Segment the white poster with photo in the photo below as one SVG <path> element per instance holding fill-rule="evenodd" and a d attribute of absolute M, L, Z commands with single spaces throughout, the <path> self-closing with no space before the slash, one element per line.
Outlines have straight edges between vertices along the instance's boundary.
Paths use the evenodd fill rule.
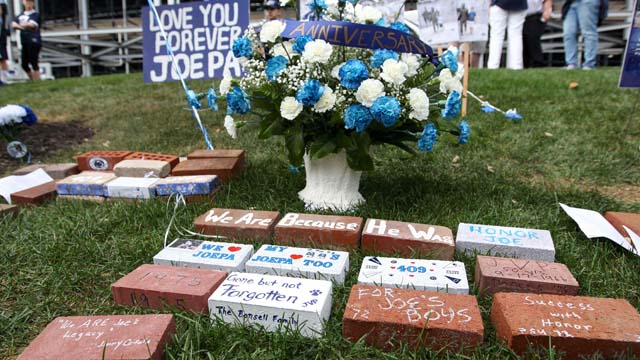
<path fill-rule="evenodd" d="M 420 29 L 420 36 L 421 40 L 430 45 L 441 44 L 445 44 L 458 41 L 459 33 L 458 16 L 454 5 L 451 0 L 423 0 L 418 3 L 417 9 L 418 13 L 418 22 Z"/>
<path fill-rule="evenodd" d="M 488 24 L 489 20 L 489 12 L 490 0 L 457 0 L 457 6 L 456 10 L 459 29 L 459 36 L 458 38 L 460 42 L 470 42 L 487 41 L 488 39 L 489 28 Z"/>
<path fill-rule="evenodd" d="M 357 3 L 363 6 L 370 6 L 374 7 L 380 11 L 383 15 L 386 20 L 386 24 L 388 25 L 396 21 L 400 21 L 404 22 L 404 6 L 405 0 L 361 0 Z"/>

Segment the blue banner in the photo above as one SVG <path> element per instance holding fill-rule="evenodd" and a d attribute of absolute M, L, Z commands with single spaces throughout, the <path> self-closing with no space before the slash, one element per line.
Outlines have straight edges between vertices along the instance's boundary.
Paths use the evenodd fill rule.
<path fill-rule="evenodd" d="M 157 9 L 160 20 L 167 34 L 167 39 L 176 59 L 178 67 L 185 80 L 221 78 L 225 69 L 229 69 L 233 77 L 242 77 L 242 67 L 231 51 L 234 39 L 242 36 L 249 25 L 249 0 L 218 0 L 214 1 L 193 2 L 175 5 L 158 6 Z M 180 78 L 175 72 L 165 46 L 166 42 L 148 7 L 144 7 L 142 12 L 143 28 L 143 76 L 146 83 L 155 82 L 176 81 Z"/>
<path fill-rule="evenodd" d="M 633 21 L 630 30 L 625 54 L 620 78 L 619 87 L 628 88 L 640 88 L 640 1 L 636 0 Z"/>
<path fill-rule="evenodd" d="M 321 39 L 334 45 L 373 49 L 386 49 L 393 50 L 400 53 L 412 53 L 429 57 L 432 63 L 436 65 L 440 62 L 434 57 L 432 48 L 415 36 L 393 29 L 372 25 L 365 25 L 339 21 L 305 21 L 285 20 L 286 24 L 286 28 L 282 34 L 282 38 L 296 38 L 302 35 L 309 35 L 315 39 Z"/>

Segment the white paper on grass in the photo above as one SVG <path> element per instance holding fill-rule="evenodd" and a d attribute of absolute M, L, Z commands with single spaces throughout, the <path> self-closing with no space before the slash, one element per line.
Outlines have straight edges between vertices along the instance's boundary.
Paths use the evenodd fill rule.
<path fill-rule="evenodd" d="M 636 254 L 640 255 L 640 235 L 636 234 L 633 230 L 624 225 L 622 225 L 626 232 L 629 234 L 631 242 L 633 243 L 634 251 Z"/>
<path fill-rule="evenodd" d="M 561 203 L 559 203 L 563 210 L 574 220 L 585 235 L 590 238 L 604 237 L 616 243 L 631 252 L 637 255 L 639 254 L 633 247 L 601 214 L 596 211 L 571 207 Z M 638 236 L 627 228 L 627 230 L 631 236 Z"/>
<path fill-rule="evenodd" d="M 11 205 L 11 194 L 53 181 L 54 181 L 43 169 L 38 169 L 28 174 L 20 176 L 10 176 L 0 179 L 0 195 Z"/>

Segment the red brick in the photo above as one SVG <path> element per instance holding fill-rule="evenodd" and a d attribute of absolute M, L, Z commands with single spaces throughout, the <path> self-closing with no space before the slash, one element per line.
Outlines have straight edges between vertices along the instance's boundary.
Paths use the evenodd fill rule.
<path fill-rule="evenodd" d="M 579 284 L 567 267 L 563 264 L 542 261 L 519 259 L 484 256 L 477 256 L 475 275 L 475 283 L 479 294 L 486 295 L 492 295 L 498 292 L 514 292 L 527 293 L 531 292 L 544 294 L 577 295 L 579 290 Z"/>
<path fill-rule="evenodd" d="M 0 204 L 0 220 L 5 216 L 16 217 L 19 213 L 19 209 L 17 206 L 8 204 Z"/>
<path fill-rule="evenodd" d="M 226 279 L 227 272 L 205 269 L 189 268 L 149 264 L 144 264 L 120 279 L 111 286 L 115 303 L 121 305 L 141 306 L 146 308 L 163 309 L 166 305 L 178 308 L 182 310 L 204 313 L 208 312 L 208 298 L 221 283 Z"/>
<path fill-rule="evenodd" d="M 205 195 L 183 195 L 184 198 L 187 205 L 194 204 L 207 204 L 212 205 L 219 190 L 219 188 L 210 194 Z M 156 196 L 156 198 L 162 201 L 167 202 L 171 196 Z M 175 199 L 175 196 L 172 198 Z"/>
<path fill-rule="evenodd" d="M 36 164 L 21 168 L 13 172 L 13 175 L 17 175 L 19 176 L 26 175 L 38 169 L 42 169 L 51 177 L 55 180 L 59 180 L 75 174 L 79 173 L 78 165 L 75 163 L 62 163 L 60 164 Z"/>
<path fill-rule="evenodd" d="M 625 237 L 629 237 L 629 235 L 622 225 L 624 225 L 630 229 L 637 234 L 640 235 L 640 214 L 633 213 L 615 212 L 605 212 L 604 217 Z"/>
<path fill-rule="evenodd" d="M 442 349 L 457 351 L 478 346 L 483 342 L 484 329 L 479 307 L 475 296 L 449 294 L 407 289 L 395 289 L 373 286 L 353 285 L 343 318 L 343 336 L 354 343 L 364 337 L 365 343 L 386 350 L 391 350 L 398 347 L 400 342 L 406 343 L 411 348 L 426 346 L 436 351 Z"/>
<path fill-rule="evenodd" d="M 404 257 L 417 257 L 426 256 L 430 259 L 443 260 L 452 260 L 455 250 L 454 238 L 451 229 L 440 226 L 374 219 L 368 219 L 363 229 L 362 236 L 362 250 L 383 254 L 392 255 L 399 254 Z"/>
<path fill-rule="evenodd" d="M 17 192 L 11 194 L 12 203 L 17 204 L 24 205 L 28 204 L 35 205 L 41 204 L 49 200 L 54 198 L 57 194 L 55 184 L 56 183 L 52 181 L 38 186 Z"/>
<path fill-rule="evenodd" d="M 170 342 L 175 331 L 175 323 L 172 314 L 160 314 L 158 315 L 109 315 L 58 317 L 51 322 L 29 345 L 17 359 L 24 360 L 71 359 L 137 360 L 146 359 L 159 360 L 164 358 L 164 348 Z"/>
<path fill-rule="evenodd" d="M 494 296 L 491 314 L 491 319 L 499 338 L 518 354 L 523 354 L 529 345 L 548 349 L 550 341 L 556 351 L 564 353 L 563 359 L 576 359 L 590 357 L 599 352 L 603 359 L 622 358 L 621 353 L 629 353 L 640 357 L 640 316 L 635 308 L 623 299 L 598 298 L 556 295 L 546 295 L 519 293 L 498 293 Z"/>
<path fill-rule="evenodd" d="M 275 227 L 275 232 L 276 240 L 278 244 L 319 248 L 357 249 L 359 246 L 359 240 L 363 219 L 359 217 L 335 216 L 294 213 L 287 213 Z"/>
<path fill-rule="evenodd" d="M 180 162 L 178 156 L 172 155 L 154 153 L 138 152 L 134 152 L 123 158 L 126 160 L 156 160 L 169 162 L 172 169 Z"/>
<path fill-rule="evenodd" d="M 276 211 L 262 211 L 213 208 L 200 216 L 194 220 L 194 225 L 197 231 L 209 235 L 218 235 L 235 239 L 243 239 L 266 240 L 270 239 L 273 235 L 275 225 L 280 217 L 280 213 Z"/>
<path fill-rule="evenodd" d="M 182 161 L 173 169 L 171 175 L 173 176 L 196 175 L 218 175 L 221 181 L 226 182 L 238 173 L 239 169 L 239 160 L 236 158 L 211 158 L 207 159 L 195 159 Z"/>
<path fill-rule="evenodd" d="M 187 159 L 193 159 L 216 158 L 236 158 L 240 160 L 238 166 L 243 169 L 245 165 L 245 150 L 217 149 L 214 150 L 196 150 L 191 153 L 187 155 Z"/>
<path fill-rule="evenodd" d="M 128 151 L 90 151 L 76 156 L 76 160 L 80 171 L 112 171 L 115 164 L 121 161 L 132 152 Z M 91 165 L 92 159 L 97 160 L 102 160 L 106 161 L 105 168 L 93 168 Z"/>

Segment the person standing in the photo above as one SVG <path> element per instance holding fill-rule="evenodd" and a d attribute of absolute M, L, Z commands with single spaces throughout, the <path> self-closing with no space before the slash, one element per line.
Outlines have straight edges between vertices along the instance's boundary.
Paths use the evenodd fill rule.
<path fill-rule="evenodd" d="M 23 0 L 24 11 L 12 22 L 12 28 L 20 31 L 20 36 L 22 47 L 21 65 L 31 80 L 40 80 L 40 75 L 38 63 L 41 46 L 40 25 L 40 17 L 39 13 L 35 11 L 35 7 L 34 0 Z"/>
<path fill-rule="evenodd" d="M 492 0 L 489 12 L 489 20 L 490 30 L 488 68 L 493 69 L 499 68 L 502 55 L 502 50 L 506 31 L 508 36 L 507 55 L 507 67 L 510 69 L 523 69 L 523 49 L 522 32 L 527 10 L 527 0 Z"/>
<path fill-rule="evenodd" d="M 603 0 L 567 0 L 563 5 L 562 11 L 563 27 L 563 38 L 565 50 L 565 56 L 566 68 L 570 70 L 578 68 L 578 48 L 577 39 L 579 30 L 584 39 L 584 62 L 582 66 L 583 70 L 590 70 L 596 67 L 596 61 L 598 45 L 598 37 L 597 28 L 598 24 L 606 15 L 606 8 L 604 11 L 605 15 L 602 17 L 602 12 L 601 5 L 604 5 Z"/>
<path fill-rule="evenodd" d="M 541 42 L 541 37 L 545 30 L 546 24 L 551 17 L 553 6 L 553 0 L 528 0 L 528 7 L 523 29 L 523 51 L 524 67 L 527 68 L 544 66 Z"/>
<path fill-rule="evenodd" d="M 0 86 L 6 84 L 8 79 L 8 72 L 9 68 L 8 63 L 7 41 L 8 35 L 8 29 L 6 25 L 7 13 L 7 6 L 5 0 L 0 0 Z"/>

